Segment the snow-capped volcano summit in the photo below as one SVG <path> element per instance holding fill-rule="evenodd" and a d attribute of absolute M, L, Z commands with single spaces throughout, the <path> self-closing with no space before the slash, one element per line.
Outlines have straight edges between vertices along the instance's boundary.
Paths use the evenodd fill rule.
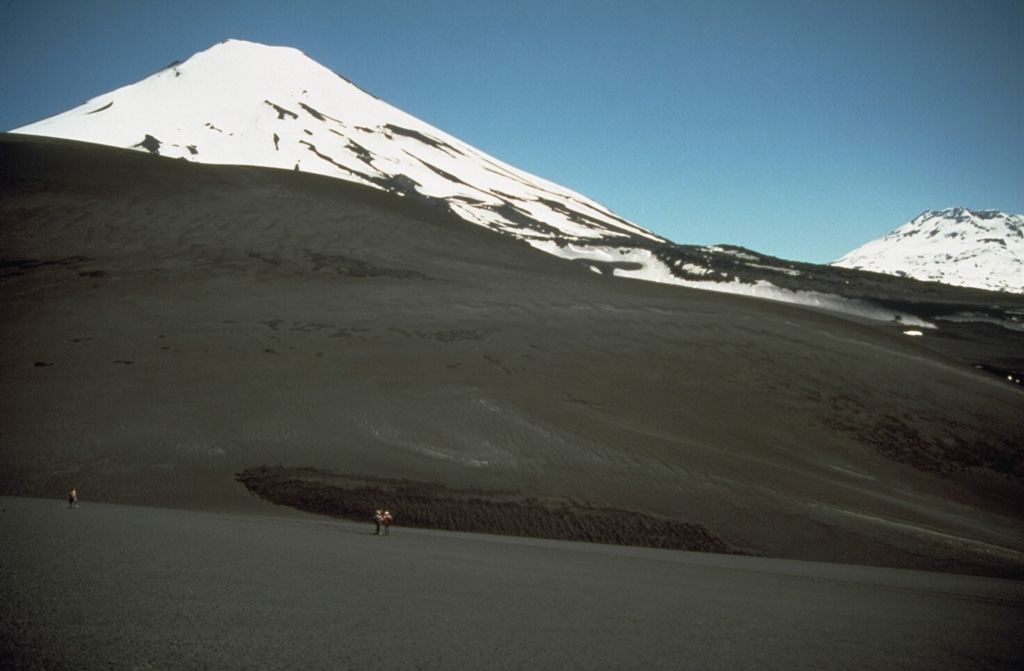
<path fill-rule="evenodd" d="M 1009 215 L 995 210 L 977 211 L 957 207 L 938 211 L 926 211 L 913 220 L 881 238 L 868 243 L 837 260 L 833 265 L 961 286 L 1024 293 L 1024 215 Z"/>
<path fill-rule="evenodd" d="M 80 106 L 11 132 L 64 138 L 144 151 L 203 163 L 256 165 L 323 174 L 434 202 L 467 220 L 515 236 L 554 252 L 563 242 L 635 239 L 662 241 L 660 237 L 617 216 L 599 204 L 575 192 L 505 164 L 378 99 L 294 49 L 229 39 L 180 63 L 176 63 L 139 82 L 93 98 Z"/>

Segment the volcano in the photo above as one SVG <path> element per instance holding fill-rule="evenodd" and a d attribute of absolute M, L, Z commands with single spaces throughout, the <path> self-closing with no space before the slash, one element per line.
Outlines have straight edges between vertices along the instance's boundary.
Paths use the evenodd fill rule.
<path fill-rule="evenodd" d="M 253 165 L 312 172 L 362 184 L 433 204 L 472 222 L 535 243 L 636 239 L 661 242 L 662 238 L 619 217 L 584 196 L 506 164 L 372 96 L 293 48 L 268 46 L 240 40 L 227 40 L 182 62 L 172 64 L 144 80 L 97 97 L 71 110 L 12 132 L 75 139 L 203 163 Z"/>

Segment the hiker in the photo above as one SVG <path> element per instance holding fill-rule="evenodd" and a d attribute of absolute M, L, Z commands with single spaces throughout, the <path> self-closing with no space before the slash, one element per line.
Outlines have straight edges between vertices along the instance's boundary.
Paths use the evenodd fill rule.
<path fill-rule="evenodd" d="M 392 515 L 386 510 L 383 515 L 382 520 L 384 527 L 384 535 L 389 537 L 390 533 L 390 527 L 393 521 Z"/>
<path fill-rule="evenodd" d="M 77 492 L 75 488 L 72 488 L 69 494 L 68 502 L 69 504 L 69 508 L 78 508 Z"/>
<path fill-rule="evenodd" d="M 380 535 L 381 529 L 381 525 L 383 521 L 383 516 L 382 511 L 378 509 L 375 513 L 374 518 L 373 518 L 376 525 L 375 535 Z"/>

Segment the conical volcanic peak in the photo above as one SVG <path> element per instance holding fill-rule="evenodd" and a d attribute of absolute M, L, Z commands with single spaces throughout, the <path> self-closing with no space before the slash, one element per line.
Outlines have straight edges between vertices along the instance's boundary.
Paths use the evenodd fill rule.
<path fill-rule="evenodd" d="M 929 210 L 883 237 L 868 243 L 837 260 L 834 265 L 962 286 L 1001 291 L 1024 293 L 1024 215 L 1010 215 L 996 210 L 974 211 L 959 206 L 939 211 Z"/>
<path fill-rule="evenodd" d="M 378 99 L 293 48 L 268 46 L 230 39 L 141 81 L 100 96 L 66 112 L 11 132 L 80 140 L 205 163 L 254 165 L 311 172 L 365 184 L 432 203 L 451 210 L 466 220 L 534 242 L 638 239 L 662 242 L 658 236 L 617 216 L 587 197 L 508 165 Z"/>

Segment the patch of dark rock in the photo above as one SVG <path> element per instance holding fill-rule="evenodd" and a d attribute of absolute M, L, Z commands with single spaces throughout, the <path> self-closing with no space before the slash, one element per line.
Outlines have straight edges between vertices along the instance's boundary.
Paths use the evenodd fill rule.
<path fill-rule="evenodd" d="M 153 155 L 159 155 L 159 150 L 162 143 L 152 135 L 146 134 L 143 140 L 132 147 L 136 148 L 140 147 L 146 150 Z"/>
<path fill-rule="evenodd" d="M 555 227 L 535 219 L 526 212 L 515 206 L 506 200 L 500 205 L 487 207 L 492 211 L 498 214 L 518 227 L 558 237 L 562 234 L 561 230 Z"/>
<path fill-rule="evenodd" d="M 351 169 L 337 162 L 331 157 L 321 153 L 312 143 L 304 140 L 300 140 L 300 144 L 304 144 L 312 152 L 319 158 L 330 163 L 336 167 L 369 182 L 375 183 L 380 179 Z M 296 164 L 296 170 L 298 170 L 298 164 Z"/>
<path fill-rule="evenodd" d="M 539 198 L 538 200 L 551 209 L 565 216 L 573 222 L 586 227 L 597 230 L 608 230 L 610 225 L 606 222 L 584 214 L 573 209 L 558 201 L 545 198 Z M 633 228 L 627 221 L 616 218 L 625 225 L 626 230 L 622 232 L 629 236 L 629 229 Z"/>
<path fill-rule="evenodd" d="M 502 191 L 496 190 L 492 190 L 491 193 L 496 196 L 504 200 L 509 201 L 517 201 L 524 202 L 526 200 L 514 194 L 510 194 Z"/>
<path fill-rule="evenodd" d="M 263 101 L 269 105 L 277 112 L 279 120 L 285 120 L 287 116 L 293 119 L 297 119 L 298 115 L 295 113 L 271 102 L 268 100 Z"/>
<path fill-rule="evenodd" d="M 329 120 L 341 123 L 340 121 L 327 116 L 323 114 L 317 110 L 308 105 L 304 103 L 300 102 L 299 106 L 316 119 L 323 122 Z"/>
<path fill-rule="evenodd" d="M 361 161 L 372 167 L 372 163 L 374 156 L 369 150 L 350 139 L 346 148 L 354 154 Z"/>
<path fill-rule="evenodd" d="M 388 192 L 403 196 L 448 212 L 452 212 L 451 206 L 446 198 L 430 196 L 420 192 L 417 188 L 420 184 L 408 176 L 403 174 L 381 176 L 365 175 L 364 178 Z"/>
<path fill-rule="evenodd" d="M 464 181 L 453 175 L 417 157 L 412 157 L 415 158 L 426 167 L 443 178 L 454 183 L 469 186 Z"/>
<path fill-rule="evenodd" d="M 384 128 L 394 134 L 397 135 L 411 138 L 428 145 L 437 148 L 450 148 L 450 145 L 444 142 L 428 136 L 418 131 L 391 124 L 385 124 Z"/>
<path fill-rule="evenodd" d="M 392 192 L 407 196 L 419 193 L 417 189 L 421 184 L 407 175 L 400 174 L 389 175 L 384 178 L 379 178 L 375 181 L 385 189 Z"/>
<path fill-rule="evenodd" d="M 198 150 L 196 146 L 194 145 L 188 145 L 186 148 L 189 150 L 190 154 L 194 156 L 198 154 Z"/>
<path fill-rule="evenodd" d="M 97 278 L 106 276 L 106 271 L 102 270 L 96 270 L 92 271 L 79 272 L 79 276 Z"/>
<path fill-rule="evenodd" d="M 126 365 L 130 365 L 134 363 L 133 361 L 129 360 L 114 360 L 113 363 L 118 364 Z"/>
<path fill-rule="evenodd" d="M 90 114 L 95 114 L 107 110 L 113 106 L 113 100 L 105 105 L 89 112 L 87 114 L 92 115 Z"/>
<path fill-rule="evenodd" d="M 320 121 L 326 121 L 326 118 L 321 113 L 307 105 L 303 103 L 299 103 L 299 106 L 316 119 Z"/>
<path fill-rule="evenodd" d="M 51 362 L 39 361 L 37 361 L 32 364 L 36 367 L 49 367 L 55 365 Z"/>
<path fill-rule="evenodd" d="M 174 70 L 177 66 L 182 64 L 182 61 L 178 60 L 175 60 L 170 63 L 159 70 L 158 72 L 170 69 Z"/>
<path fill-rule="evenodd" d="M 280 140 L 279 136 L 275 133 L 273 135 L 273 141 L 275 149 L 275 150 L 279 150 L 279 140 Z"/>
<path fill-rule="evenodd" d="M 578 501 L 524 497 L 512 492 L 452 488 L 441 484 L 351 476 L 310 468 L 259 467 L 242 471 L 235 477 L 251 492 L 266 501 L 317 514 L 370 523 L 374 509 L 388 509 L 395 517 L 396 525 L 408 527 L 506 535 L 705 552 L 743 554 L 699 524 L 651 516 L 638 511 L 596 506 Z"/>

